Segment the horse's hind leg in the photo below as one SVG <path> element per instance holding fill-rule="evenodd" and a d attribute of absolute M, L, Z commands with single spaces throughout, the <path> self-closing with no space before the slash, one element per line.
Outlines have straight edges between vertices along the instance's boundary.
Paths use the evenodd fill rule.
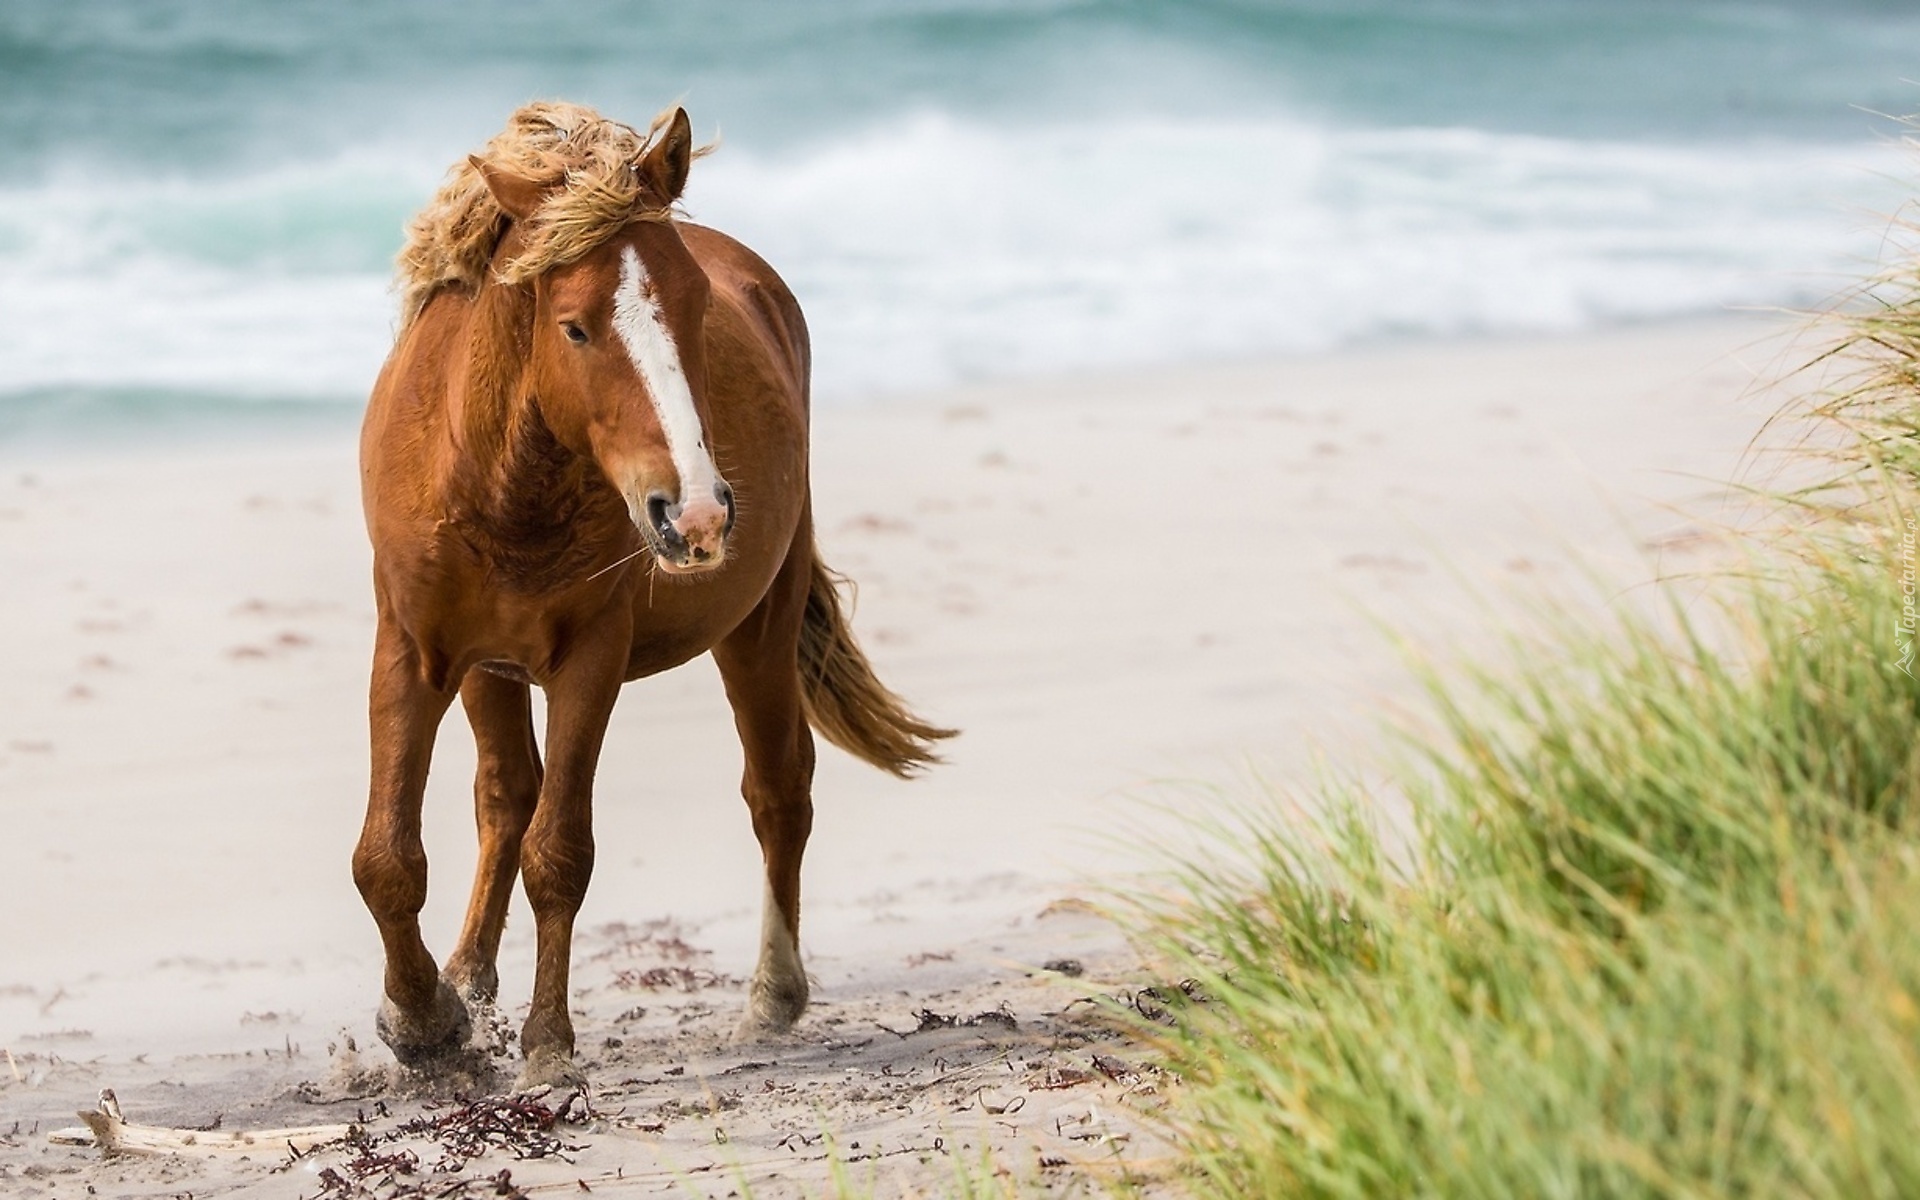
<path fill-rule="evenodd" d="M 811 786 L 815 746 L 802 712 L 798 671 L 798 643 L 808 584 L 809 550 L 803 544 L 792 553 L 772 589 L 746 622 L 713 650 L 732 707 L 744 753 L 743 792 L 763 854 L 767 885 L 758 960 L 737 1038 L 746 1039 L 787 1030 L 805 1010 L 809 985 L 797 950 L 801 861 L 812 824 Z"/>
<path fill-rule="evenodd" d="M 366 819 L 353 855 L 353 874 L 358 888 L 379 929 L 385 949 L 384 1000 L 376 1026 L 401 1062 L 417 1066 L 461 1047 L 470 1027 L 461 998 L 442 982 L 422 938 L 418 918 L 426 897 L 427 861 L 422 841 L 421 810 L 434 735 L 452 696 L 429 685 L 414 645 L 385 619 L 378 629 L 370 689 L 371 779 Z"/>
<path fill-rule="evenodd" d="M 469 672 L 459 691 L 475 740 L 478 760 L 474 786 L 475 814 L 479 848 L 473 889 L 461 933 L 442 975 L 469 1003 L 493 1003 L 498 993 L 497 955 L 519 862 L 522 839 L 535 811 L 542 779 L 541 761 L 533 727 L 529 685 L 477 670 Z"/>

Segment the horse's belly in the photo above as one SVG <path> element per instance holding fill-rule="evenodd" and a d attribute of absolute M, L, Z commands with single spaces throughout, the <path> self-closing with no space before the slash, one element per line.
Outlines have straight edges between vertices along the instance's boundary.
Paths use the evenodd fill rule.
<path fill-rule="evenodd" d="M 629 657 L 624 677 L 629 682 L 661 673 L 685 664 L 711 648 L 711 643 L 704 645 L 689 641 L 636 640 Z"/>
<path fill-rule="evenodd" d="M 711 648 L 712 641 L 692 636 L 654 636 L 634 642 L 622 678 L 629 682 L 666 671 L 685 664 Z M 537 676 L 533 667 L 512 657 L 486 657 L 474 662 L 471 667 L 519 683 L 540 686 L 544 681 Z"/>
<path fill-rule="evenodd" d="M 647 581 L 641 581 L 633 602 L 633 636 L 625 678 L 633 680 L 672 669 L 710 650 L 748 619 L 772 585 L 779 564 L 737 561 L 728 564 L 715 579 L 681 580 L 650 587 Z"/>
<path fill-rule="evenodd" d="M 532 684 L 536 682 L 523 664 L 501 659 L 486 659 L 475 664 L 475 668 L 523 684 Z"/>

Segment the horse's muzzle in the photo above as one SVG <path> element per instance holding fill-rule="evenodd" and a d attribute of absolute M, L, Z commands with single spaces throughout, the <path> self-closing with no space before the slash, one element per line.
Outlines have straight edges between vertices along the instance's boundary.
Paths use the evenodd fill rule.
<path fill-rule="evenodd" d="M 691 574 L 716 568 L 725 561 L 727 540 L 735 522 L 735 507 L 732 489 L 723 482 L 715 482 L 712 497 L 698 497 L 677 505 L 662 492 L 651 492 L 645 503 L 642 530 L 651 551 L 662 569 L 675 574 Z"/>

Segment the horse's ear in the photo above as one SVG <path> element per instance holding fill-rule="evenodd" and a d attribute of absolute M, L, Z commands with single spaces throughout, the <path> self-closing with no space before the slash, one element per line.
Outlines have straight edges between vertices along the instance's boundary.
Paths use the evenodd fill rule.
<path fill-rule="evenodd" d="M 531 217 L 545 198 L 545 187 L 538 182 L 508 172 L 477 156 L 469 156 L 469 163 L 478 170 L 497 203 L 514 221 L 524 221 Z"/>
<path fill-rule="evenodd" d="M 693 154 L 691 125 L 684 108 L 676 108 L 660 140 L 634 167 L 642 181 L 663 205 L 670 205 L 679 199 L 686 183 Z"/>

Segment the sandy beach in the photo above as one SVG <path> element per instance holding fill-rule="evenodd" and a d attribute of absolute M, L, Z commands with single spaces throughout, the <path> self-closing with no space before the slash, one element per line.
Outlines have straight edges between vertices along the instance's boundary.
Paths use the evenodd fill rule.
<path fill-rule="evenodd" d="M 815 507 L 824 554 L 860 584 L 856 628 L 885 679 L 931 718 L 964 729 L 944 768 L 906 785 L 823 750 L 805 881 L 804 949 L 817 1003 L 786 1043 L 727 1047 L 758 925 L 759 860 L 737 790 L 738 752 L 717 678 L 707 661 L 629 687 L 616 714 L 597 784 L 598 869 L 579 924 L 576 1020 L 600 1118 L 572 1129 L 569 1160 L 473 1160 L 465 1171 L 618 1193 L 794 1195 L 828 1180 L 828 1146 L 885 1195 L 949 1184 L 990 1146 L 1017 1173 L 1152 1172 L 1156 1140 L 1143 1118 L 1165 1085 L 1078 1000 L 1095 994 L 1134 1004 L 1157 980 L 1092 909 L 1256 777 L 1298 779 L 1320 746 L 1340 755 L 1413 696 L 1383 623 L 1423 654 L 1485 644 L 1516 592 L 1576 606 L 1612 603 L 1651 576 L 1700 570 L 1744 505 L 1727 487 L 1776 401 L 1755 383 L 1781 369 L 1780 320 L 1755 316 L 1550 339 L 1417 344 L 1298 359 L 975 387 L 815 411 Z M 0 1190 L 11 1195 L 316 1195 L 327 1159 L 269 1175 L 287 1156 L 133 1161 L 46 1140 L 110 1086 L 130 1121 L 235 1129 L 405 1117 L 423 1102 L 398 1090 L 372 1029 L 380 946 L 347 872 L 365 791 L 365 676 L 373 623 L 351 428 L 292 437 L 105 449 L 0 447 L 0 619 L 13 634 L 0 684 L 0 796 L 7 842 L 0 934 Z M 457 715 L 443 728 L 427 805 L 434 888 L 423 920 L 436 951 L 451 944 L 471 867 L 470 740 Z M 511 917 L 501 965 L 507 1014 L 526 999 L 533 955 L 523 899 Z"/>

